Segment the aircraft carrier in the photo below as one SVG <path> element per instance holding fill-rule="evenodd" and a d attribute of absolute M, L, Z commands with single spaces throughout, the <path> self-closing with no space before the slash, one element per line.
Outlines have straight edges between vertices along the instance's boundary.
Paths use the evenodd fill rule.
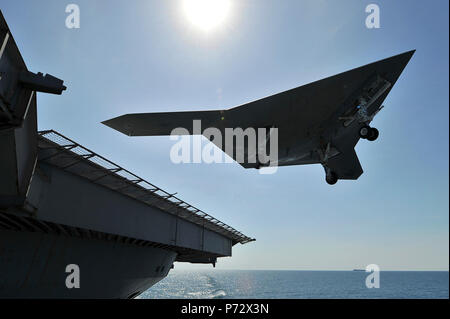
<path fill-rule="evenodd" d="M 37 117 L 36 92 L 60 94 L 66 89 L 62 81 L 52 76 L 28 71 L 4 18 L 0 11 L 0 263 L 0 298 L 134 298 L 165 277 L 176 262 L 205 263 L 215 265 L 217 258 L 231 256 L 233 245 L 247 243 L 254 240 L 204 212 L 57 132 L 52 130 L 37 132 Z M 79 271 L 76 285 L 67 285 L 67 279 L 76 273 L 68 271 L 74 264 Z"/>

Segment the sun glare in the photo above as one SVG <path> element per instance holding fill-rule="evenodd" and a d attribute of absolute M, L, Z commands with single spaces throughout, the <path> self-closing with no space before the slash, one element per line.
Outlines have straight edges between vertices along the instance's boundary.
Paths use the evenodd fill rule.
<path fill-rule="evenodd" d="M 226 18 L 229 12 L 231 4 L 229 0 L 184 0 L 184 10 L 186 15 L 191 22 L 198 27 L 206 31 L 212 30 L 222 23 Z"/>

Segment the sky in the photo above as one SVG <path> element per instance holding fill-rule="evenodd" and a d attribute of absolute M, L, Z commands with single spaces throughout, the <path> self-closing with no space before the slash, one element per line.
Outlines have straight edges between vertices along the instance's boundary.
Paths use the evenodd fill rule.
<path fill-rule="evenodd" d="M 248 235 L 257 239 L 253 243 L 233 246 L 233 257 L 219 259 L 217 269 L 344 270 L 376 264 L 383 270 L 449 270 L 449 21 L 448 0 L 418 1 L 376 1 L 380 9 L 380 29 L 366 29 L 366 7 L 372 1 L 356 0 L 337 1 L 333 0 L 232 0 L 229 12 L 220 25 L 205 31 L 187 18 L 181 0 L 150 1 L 50 0 L 2 0 L 0 6 L 29 69 L 34 72 L 49 73 L 64 80 L 68 90 L 61 96 L 38 94 L 38 129 L 54 129 L 168 191 Z M 245 170 L 238 164 L 173 164 L 168 156 L 175 142 L 166 137 L 128 137 L 105 126 L 99 122 L 127 113 L 227 109 L 413 49 L 417 51 L 384 103 L 385 107 L 371 124 L 381 131 L 377 142 L 360 141 L 355 148 L 365 173 L 356 181 L 340 181 L 332 187 L 325 183 L 321 165 L 282 167 L 274 175 L 260 175 L 257 170 Z M 65 7 L 70 3 L 76 3 L 80 9 L 80 29 L 67 29 Z M 176 263 L 176 269 L 208 268 L 212 267 Z"/>

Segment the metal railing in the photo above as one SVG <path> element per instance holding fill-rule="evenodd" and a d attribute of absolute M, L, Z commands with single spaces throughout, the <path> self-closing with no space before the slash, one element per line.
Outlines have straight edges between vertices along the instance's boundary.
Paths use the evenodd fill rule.
<path fill-rule="evenodd" d="M 164 211 L 175 215 L 195 223 L 213 231 L 220 233 L 230 238 L 234 241 L 243 244 L 256 240 L 246 236 L 240 232 L 201 210 L 177 197 L 175 192 L 172 194 L 143 179 L 118 165 L 88 149 L 59 133 L 53 130 L 39 131 L 39 148 L 42 150 L 48 150 L 47 154 L 40 155 L 39 161 L 43 161 L 86 178 L 93 182 L 109 188 L 152 206 L 157 207 Z M 88 163 L 92 170 L 86 171 L 87 170 L 79 171 L 74 168 L 81 163 Z"/>

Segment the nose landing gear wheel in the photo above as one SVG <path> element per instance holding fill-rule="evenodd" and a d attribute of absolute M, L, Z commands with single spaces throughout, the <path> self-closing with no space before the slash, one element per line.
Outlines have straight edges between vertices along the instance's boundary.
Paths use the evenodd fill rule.
<path fill-rule="evenodd" d="M 326 175 L 326 181 L 329 185 L 333 185 L 337 183 L 338 179 L 337 175 L 335 174 L 337 173 L 331 172 L 330 173 Z"/>

